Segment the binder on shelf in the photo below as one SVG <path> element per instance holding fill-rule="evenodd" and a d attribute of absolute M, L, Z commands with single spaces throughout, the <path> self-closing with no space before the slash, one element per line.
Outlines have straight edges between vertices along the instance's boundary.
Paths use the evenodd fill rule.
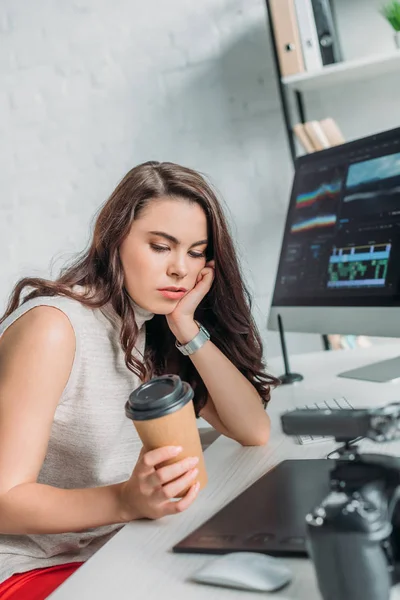
<path fill-rule="evenodd" d="M 282 77 L 304 72 L 305 69 L 298 26 L 294 0 L 270 0 L 270 11 L 273 28 L 276 41 L 276 46 L 281 73 Z"/>
<path fill-rule="evenodd" d="M 337 124 L 333 118 L 327 118 L 320 121 L 320 124 L 331 146 L 341 145 L 339 144 L 345 143 L 345 139 Z"/>
<path fill-rule="evenodd" d="M 313 145 L 315 150 L 322 150 L 330 147 L 330 143 L 326 135 L 319 122 L 319 121 L 314 120 L 305 123 L 304 128 Z"/>
<path fill-rule="evenodd" d="M 295 5 L 302 51 L 306 70 L 309 71 L 314 71 L 323 68 L 318 35 L 313 11 L 312 0 L 295 0 Z"/>
<path fill-rule="evenodd" d="M 315 151 L 313 144 L 308 135 L 304 127 L 304 123 L 298 123 L 293 126 L 293 131 L 296 136 L 304 149 L 307 153 L 311 153 Z"/>
<path fill-rule="evenodd" d="M 319 44 L 320 51 L 323 65 L 339 62 L 342 60 L 338 36 L 336 30 L 335 23 L 330 0 L 311 0 Z"/>

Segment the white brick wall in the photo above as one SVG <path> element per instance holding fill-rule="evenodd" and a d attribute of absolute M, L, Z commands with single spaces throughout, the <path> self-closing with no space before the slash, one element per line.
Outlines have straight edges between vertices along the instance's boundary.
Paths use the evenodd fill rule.
<path fill-rule="evenodd" d="M 0 308 L 4 306 L 14 281 L 22 275 L 55 275 L 66 258 L 86 245 L 92 215 L 128 169 L 142 161 L 151 159 L 176 161 L 209 174 L 230 208 L 248 279 L 259 306 L 256 319 L 264 326 L 280 241 L 292 170 L 283 128 L 266 25 L 263 0 L 205 0 L 201 2 L 148 0 L 76 0 L 50 1 L 2 0 L 0 7 L 0 272 Z M 310 95 L 311 116 L 335 115 L 349 138 L 396 125 L 399 84 L 391 79 L 382 90 L 370 83 L 340 92 Z M 367 54 L 371 45 L 378 51 L 393 45 L 385 23 L 375 13 L 376 0 L 337 0 L 346 51 L 351 55 Z M 292 335 L 288 341 L 291 351 L 320 347 L 318 336 Z M 358 104 L 356 121 L 347 104 L 353 94 Z M 268 334 L 271 355 L 278 353 L 276 336 Z M 362 11 L 369 35 L 356 10 Z M 383 97 L 385 110 L 377 113 Z M 51 258 L 56 259 L 50 274 Z"/>

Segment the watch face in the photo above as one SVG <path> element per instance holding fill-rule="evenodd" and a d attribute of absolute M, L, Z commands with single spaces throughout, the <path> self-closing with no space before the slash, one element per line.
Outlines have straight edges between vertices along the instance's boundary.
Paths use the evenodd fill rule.
<path fill-rule="evenodd" d="M 208 331 L 206 330 L 204 326 L 200 325 L 199 324 L 200 330 L 200 334 L 201 332 L 208 341 L 210 339 L 210 335 Z"/>

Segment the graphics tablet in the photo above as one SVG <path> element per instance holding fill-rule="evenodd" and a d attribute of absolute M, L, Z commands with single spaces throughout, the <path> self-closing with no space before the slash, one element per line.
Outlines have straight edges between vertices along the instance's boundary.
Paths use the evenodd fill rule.
<path fill-rule="evenodd" d="M 322 459 L 310 460 L 286 460 L 268 472 L 201 526 L 174 546 L 173 552 L 182 552 L 221 554 L 237 551 L 255 551 L 276 555 L 306 555 L 305 537 L 306 533 L 305 516 L 325 498 L 330 491 L 329 472 L 337 464 L 332 460 Z"/>

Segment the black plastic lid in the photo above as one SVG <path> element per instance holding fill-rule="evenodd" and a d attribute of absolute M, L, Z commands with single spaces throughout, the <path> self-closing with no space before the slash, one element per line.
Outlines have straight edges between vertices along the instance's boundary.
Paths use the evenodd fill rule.
<path fill-rule="evenodd" d="M 193 399 L 194 393 L 191 387 L 187 382 L 183 382 L 178 375 L 170 374 L 156 377 L 145 383 L 140 386 L 131 393 L 128 400 L 125 405 L 125 412 L 127 417 L 136 421 L 141 421 L 159 418 L 176 411 L 184 406 Z"/>

